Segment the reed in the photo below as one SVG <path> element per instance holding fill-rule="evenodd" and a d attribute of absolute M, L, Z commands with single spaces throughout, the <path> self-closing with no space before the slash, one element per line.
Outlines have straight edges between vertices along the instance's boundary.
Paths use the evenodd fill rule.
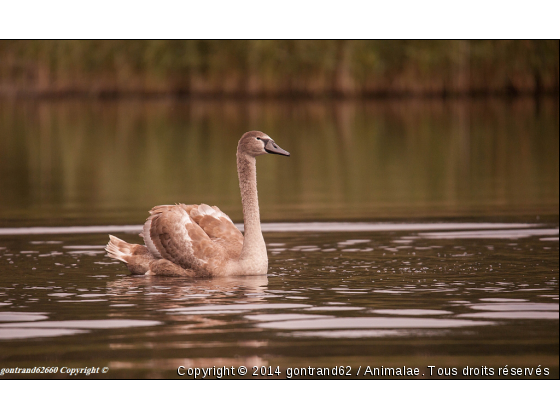
<path fill-rule="evenodd" d="M 0 44 L 0 96 L 50 96 L 83 95 L 91 96 L 164 95 L 251 97 L 307 96 L 312 97 L 354 97 L 412 95 L 434 95 L 521 94 L 558 93 L 559 63 L 559 43 L 555 40 L 431 41 L 337 40 L 142 40 L 128 41 L 69 40 L 2 40 Z"/>

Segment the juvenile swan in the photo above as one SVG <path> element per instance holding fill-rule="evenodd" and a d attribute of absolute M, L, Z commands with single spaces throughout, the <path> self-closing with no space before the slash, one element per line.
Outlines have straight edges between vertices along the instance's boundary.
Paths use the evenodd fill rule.
<path fill-rule="evenodd" d="M 244 134 L 239 141 L 237 151 L 237 169 L 242 201 L 244 220 L 244 236 L 235 226 L 229 217 L 215 206 L 178 204 L 157 206 L 152 209 L 140 235 L 144 240 L 145 245 L 131 244 L 111 235 L 106 249 L 108 256 L 123 262 L 133 274 L 169 276 L 210 277 L 244 275 L 262 275 L 267 273 L 268 265 L 267 251 L 261 230 L 257 191 L 256 170 L 256 156 L 269 153 L 290 156 L 288 152 L 282 149 L 265 133 L 258 131 L 251 131 Z"/>

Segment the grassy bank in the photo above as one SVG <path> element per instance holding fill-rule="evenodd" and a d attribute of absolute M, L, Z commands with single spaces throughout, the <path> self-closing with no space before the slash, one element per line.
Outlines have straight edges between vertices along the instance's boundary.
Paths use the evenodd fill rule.
<path fill-rule="evenodd" d="M 77 95 L 104 96 L 149 95 L 235 96 L 243 97 L 320 96 L 460 95 L 557 93 L 559 82 L 559 41 L 350 41 L 332 40 L 322 41 L 266 40 L 203 41 L 26 41 L 0 41 L 0 96 L 54 96 Z"/>

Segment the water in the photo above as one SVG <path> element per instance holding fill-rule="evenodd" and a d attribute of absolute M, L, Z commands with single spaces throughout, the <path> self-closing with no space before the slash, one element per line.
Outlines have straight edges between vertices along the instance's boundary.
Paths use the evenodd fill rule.
<path fill-rule="evenodd" d="M 472 223 L 438 224 L 371 224 L 368 232 L 363 225 L 342 225 L 357 230 L 339 231 L 343 227 L 333 223 L 333 233 L 309 224 L 288 224 L 286 233 L 265 225 L 265 237 L 271 258 L 269 276 L 204 280 L 131 277 L 123 266 L 104 257 L 105 234 L 69 234 L 1 237 L 4 249 L 0 250 L 0 268 L 4 279 L 0 297 L 0 333 L 3 367 L 57 366 L 61 368 L 108 367 L 110 377 L 131 378 L 174 378 L 179 367 L 196 368 L 246 366 L 251 377 L 255 368 L 272 366 L 284 378 L 290 369 L 313 367 L 331 368 L 341 366 L 354 377 L 368 367 L 417 367 L 419 376 L 430 376 L 430 367 L 450 369 L 477 368 L 481 378 L 484 367 L 496 370 L 503 367 L 548 368 L 548 377 L 558 377 L 558 224 L 482 225 Z M 137 235 L 121 234 L 124 239 L 134 241 Z"/>
<path fill-rule="evenodd" d="M 340 377 L 399 377 L 398 372 L 417 377 L 434 377 L 558 378 L 558 107 L 557 103 L 402 103 L 398 104 L 270 104 L 236 107 L 232 104 L 132 103 L 2 103 L 0 146 L 0 368 L 58 367 L 58 373 L 5 373 L 4 378 L 68 377 L 73 369 L 91 368 L 75 376 L 118 378 L 164 378 L 193 377 L 198 367 L 212 377 L 240 374 L 241 365 L 248 369 L 246 377 L 316 378 L 319 374 Z M 230 132 L 242 132 L 247 122 L 259 126 L 293 154 L 291 158 L 265 157 L 259 163 L 259 188 L 264 233 L 270 259 L 268 276 L 200 280 L 130 276 L 123 265 L 104 256 L 109 232 L 131 242 L 141 242 L 137 234 L 150 206 L 181 201 L 217 204 L 239 223 L 241 219 Z"/>
<path fill-rule="evenodd" d="M 265 156 L 258 159 L 258 182 L 261 213 L 263 221 L 349 221 L 463 217 L 481 217 L 483 221 L 496 217 L 558 215 L 559 180 L 558 101 L 551 97 L 536 101 L 528 99 L 513 101 L 485 100 L 463 101 L 409 100 L 361 102 L 325 102 L 115 101 L 0 102 L 0 223 L 5 227 L 140 224 L 154 205 L 179 202 L 216 204 L 235 221 L 242 221 L 238 183 L 234 156 L 239 136 L 250 129 L 259 129 L 270 135 L 291 157 Z"/>

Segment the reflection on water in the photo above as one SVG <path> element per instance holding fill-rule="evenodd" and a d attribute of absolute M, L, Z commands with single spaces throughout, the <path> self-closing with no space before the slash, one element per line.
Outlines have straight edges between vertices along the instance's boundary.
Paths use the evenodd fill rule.
<path fill-rule="evenodd" d="M 444 225 L 422 222 L 385 224 L 386 229 L 347 230 L 313 230 L 313 224 L 294 233 L 275 230 L 265 233 L 270 259 L 269 276 L 193 279 L 130 276 L 122 265 L 107 258 L 99 249 L 107 241 L 104 233 L 67 233 L 63 227 L 58 235 L 0 235 L 0 270 L 4 275 L 0 291 L 0 333 L 2 366 L 34 367 L 37 363 L 72 367 L 97 366 L 109 368 L 108 378 L 177 378 L 177 368 L 246 366 L 252 378 L 252 366 L 279 366 L 284 378 L 287 368 L 351 366 L 355 375 L 359 366 L 409 366 L 420 369 L 420 376 L 430 377 L 430 366 L 463 368 L 467 366 L 514 367 L 549 369 L 547 377 L 558 378 L 558 223 L 503 223 L 499 225 L 469 221 Z M 128 241 L 137 239 L 136 234 L 125 234 Z M 20 377 L 6 372 L 6 377 Z"/>
<path fill-rule="evenodd" d="M 31 338 L 61 336 L 88 332 L 92 329 L 127 328 L 143 326 L 148 326 L 159 325 L 160 323 L 156 321 L 134 320 L 119 319 L 117 320 L 81 320 L 59 321 L 21 322 L 6 323 L 0 324 L 0 339 L 12 339 Z"/>
<path fill-rule="evenodd" d="M 154 205 L 179 202 L 216 204 L 239 223 L 242 217 L 235 164 L 235 151 L 238 137 L 250 128 L 266 131 L 291 153 L 290 159 L 280 160 L 262 157 L 258 164 L 261 210 L 263 221 L 334 220 L 491 215 L 557 215 L 559 194 L 558 103 L 557 98 L 526 98 L 513 101 L 492 100 L 298 101 L 228 101 L 0 101 L 0 225 L 5 226 L 27 226 L 140 224 Z"/>

